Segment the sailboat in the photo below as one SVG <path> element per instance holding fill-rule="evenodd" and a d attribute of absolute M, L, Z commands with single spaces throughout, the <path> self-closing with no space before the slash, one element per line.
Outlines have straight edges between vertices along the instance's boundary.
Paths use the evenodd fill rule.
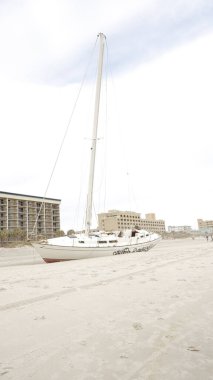
<path fill-rule="evenodd" d="M 106 42 L 106 38 L 103 33 L 99 33 L 99 48 L 98 67 L 96 85 L 95 103 L 91 151 L 89 176 L 88 187 L 86 213 L 85 232 L 80 233 L 73 236 L 65 236 L 51 239 L 33 244 L 33 245 L 44 261 L 48 263 L 62 261 L 82 259 L 125 254 L 147 251 L 156 245 L 161 239 L 160 235 L 136 228 L 131 230 L 108 232 L 103 231 L 93 232 L 91 230 L 92 213 L 93 193 L 93 188 L 95 169 L 96 148 L 98 127 L 99 111 L 101 88 L 104 51 Z"/>

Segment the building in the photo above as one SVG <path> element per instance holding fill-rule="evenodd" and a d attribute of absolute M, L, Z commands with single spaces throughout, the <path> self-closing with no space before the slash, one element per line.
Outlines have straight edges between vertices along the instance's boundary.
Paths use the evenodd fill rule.
<path fill-rule="evenodd" d="M 12 193 L 4 192 L 0 192 L 0 230 L 14 231 L 16 229 L 20 229 L 26 233 L 27 239 L 33 232 L 33 236 L 43 235 L 47 237 L 53 237 L 60 229 L 60 204 L 61 200 L 57 199 L 45 198 L 34 196 Z"/>
<path fill-rule="evenodd" d="M 198 219 L 197 218 L 198 226 L 199 231 L 206 233 L 213 233 L 213 220 L 205 220 L 205 221 L 202 219 Z"/>
<path fill-rule="evenodd" d="M 188 233 L 192 232 L 192 230 L 191 226 L 168 226 L 168 232 L 184 232 Z"/>
<path fill-rule="evenodd" d="M 132 228 L 137 227 L 144 229 L 148 231 L 155 232 L 161 234 L 165 232 L 165 221 L 161 220 L 157 220 L 154 213 L 146 214 L 145 219 L 141 219 L 140 214 L 135 212 L 129 211 L 110 210 L 107 212 L 98 214 L 98 226 L 99 230 L 112 231 L 118 231 Z"/>

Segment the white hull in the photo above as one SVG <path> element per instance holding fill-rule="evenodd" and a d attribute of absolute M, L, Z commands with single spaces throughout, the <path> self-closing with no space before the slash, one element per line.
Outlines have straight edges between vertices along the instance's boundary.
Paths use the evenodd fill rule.
<path fill-rule="evenodd" d="M 137 243 L 132 242 L 131 245 L 128 241 L 128 244 L 105 246 L 101 246 L 101 247 L 97 245 L 93 246 L 72 246 L 56 245 L 45 243 L 32 243 L 35 249 L 45 262 L 49 263 L 61 261 L 75 260 L 93 258 L 108 256 L 112 256 L 122 254 L 129 254 L 131 253 L 148 251 L 158 243 L 161 239 L 160 235 L 154 234 L 146 238 L 139 240 L 144 240 Z"/>

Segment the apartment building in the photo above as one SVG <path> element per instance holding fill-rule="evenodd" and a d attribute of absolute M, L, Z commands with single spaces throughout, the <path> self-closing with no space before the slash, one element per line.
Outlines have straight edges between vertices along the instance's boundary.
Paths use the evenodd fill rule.
<path fill-rule="evenodd" d="M 213 231 L 213 220 L 209 220 L 197 219 L 198 225 L 198 229 L 203 232 L 208 232 L 212 233 Z"/>
<path fill-rule="evenodd" d="M 133 228 L 137 226 L 148 231 L 155 232 L 161 234 L 165 232 L 165 220 L 157 220 L 154 213 L 150 213 L 145 215 L 145 219 L 140 218 L 140 213 L 129 211 L 110 210 L 107 212 L 98 214 L 98 226 L 99 230 L 112 231 L 118 231 Z"/>
<path fill-rule="evenodd" d="M 43 198 L 35 196 L 12 193 L 4 192 L 0 192 L 0 230 L 4 230 L 13 231 L 18 228 L 26 232 L 27 239 L 33 232 L 33 236 L 43 235 L 49 238 L 54 236 L 60 229 L 60 199 Z"/>

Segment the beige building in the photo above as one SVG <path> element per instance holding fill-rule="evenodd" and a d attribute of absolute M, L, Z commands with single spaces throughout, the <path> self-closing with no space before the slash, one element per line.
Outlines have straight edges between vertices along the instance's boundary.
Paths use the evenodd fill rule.
<path fill-rule="evenodd" d="M 98 214 L 98 226 L 99 230 L 112 231 L 117 231 L 136 227 L 137 226 L 148 231 L 156 232 L 160 234 L 165 233 L 165 221 L 161 220 L 157 220 L 154 213 L 146 214 L 145 219 L 141 219 L 140 214 L 135 212 L 129 211 L 110 210 L 106 213 L 102 213 Z"/>
<path fill-rule="evenodd" d="M 192 231 L 192 227 L 190 226 L 168 226 L 168 232 L 183 232 L 190 233 Z"/>
<path fill-rule="evenodd" d="M 4 192 L 0 192 L 0 230 L 5 230 L 12 231 L 18 228 L 26 232 L 27 239 L 34 230 L 34 236 L 43 235 L 49 237 L 53 237 L 56 232 L 60 230 L 60 204 L 61 200 L 57 199 L 45 198 L 45 200 L 41 197 L 26 195 Z"/>
<path fill-rule="evenodd" d="M 200 231 L 213 232 L 213 220 L 206 220 L 204 221 L 203 219 L 199 219 L 197 220 L 198 224 L 198 228 Z"/>

